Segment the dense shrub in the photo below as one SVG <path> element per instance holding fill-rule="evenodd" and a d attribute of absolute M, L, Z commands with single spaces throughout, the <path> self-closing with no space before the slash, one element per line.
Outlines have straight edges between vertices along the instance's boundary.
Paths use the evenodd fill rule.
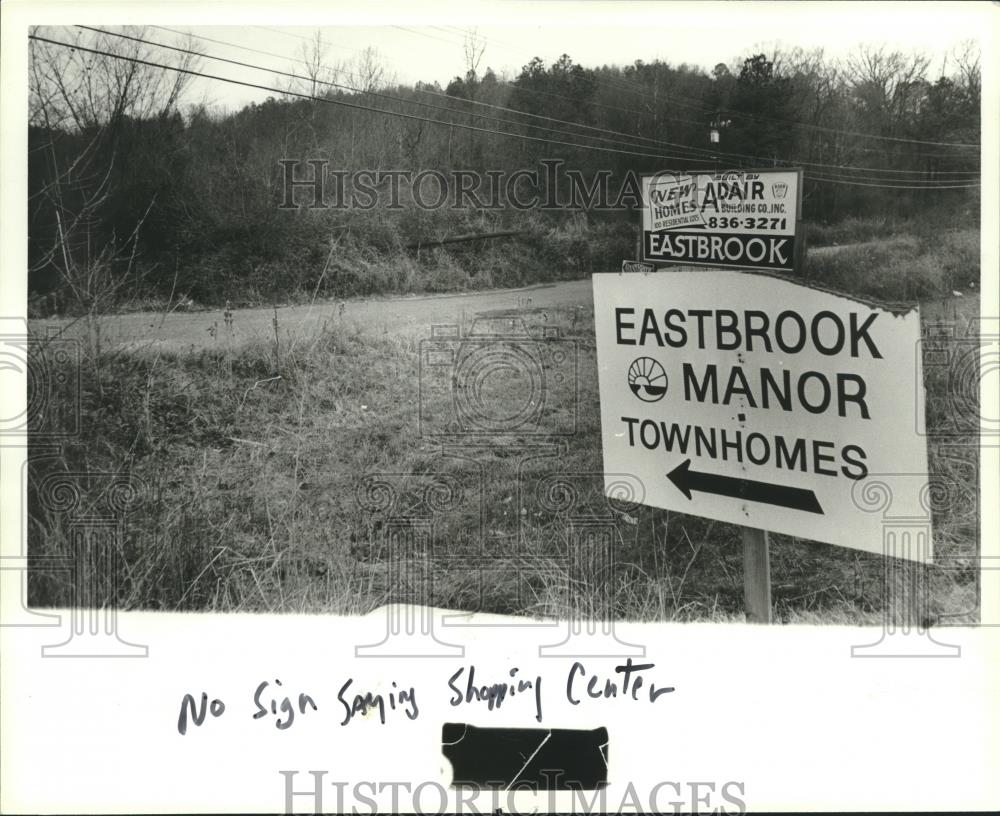
<path fill-rule="evenodd" d="M 980 275 L 979 232 L 967 230 L 935 233 L 918 237 L 912 235 L 854 246 L 846 246 L 834 252 L 811 254 L 807 261 L 806 276 L 829 287 L 854 294 L 886 300 L 917 300 L 948 296 L 952 291 L 978 287 Z"/>

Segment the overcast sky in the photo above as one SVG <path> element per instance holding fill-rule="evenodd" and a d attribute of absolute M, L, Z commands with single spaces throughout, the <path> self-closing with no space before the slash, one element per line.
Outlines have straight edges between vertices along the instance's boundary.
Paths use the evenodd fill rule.
<path fill-rule="evenodd" d="M 553 0 L 546 2 L 475 2 L 398 5 L 327 3 L 321 11 L 293 5 L 240 3 L 240 25 L 205 25 L 211 21 L 230 22 L 235 15 L 215 10 L 199 18 L 192 5 L 184 4 L 185 15 L 147 14 L 143 3 L 141 21 L 206 38 L 198 44 L 205 53 L 260 65 L 270 71 L 256 71 L 202 59 L 201 71 L 259 84 L 285 86 L 272 71 L 304 70 L 302 48 L 318 29 L 322 30 L 328 64 L 350 60 L 366 47 L 375 47 L 399 83 L 438 82 L 442 85 L 465 70 L 463 43 L 466 31 L 474 27 L 485 46 L 480 72 L 488 66 L 513 77 L 536 54 L 550 64 L 564 52 L 587 67 L 660 59 L 675 65 L 686 62 L 709 71 L 719 62 L 729 63 L 756 50 L 770 50 L 776 43 L 807 48 L 822 47 L 830 57 L 842 57 L 862 43 L 922 51 L 933 57 L 931 72 L 938 73 L 947 54 L 978 35 L 983 27 L 983 3 L 777 3 L 759 2 L 691 3 L 661 2 L 612 3 Z M 204 100 L 232 110 L 272 94 L 213 81 L 197 80 L 186 97 L 189 102 Z M 184 38 L 161 28 L 148 28 L 148 38 L 177 45 Z M 106 15 L 101 24 L 111 25 Z"/>

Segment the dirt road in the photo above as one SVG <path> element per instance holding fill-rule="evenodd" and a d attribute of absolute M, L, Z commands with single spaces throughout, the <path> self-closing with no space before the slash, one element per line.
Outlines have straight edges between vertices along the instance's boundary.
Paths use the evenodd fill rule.
<path fill-rule="evenodd" d="M 591 280 L 587 279 L 536 285 L 524 288 L 463 293 L 348 300 L 342 304 L 332 301 L 311 305 L 278 307 L 276 315 L 273 307 L 233 310 L 233 340 L 238 344 L 260 339 L 273 340 L 275 315 L 277 319 L 279 337 L 283 340 L 307 336 L 325 323 L 341 320 L 349 327 L 355 325 L 370 329 L 391 331 L 401 326 L 429 328 L 431 324 L 463 322 L 481 312 L 490 310 L 586 306 L 592 303 Z M 223 309 L 201 311 L 159 313 L 145 312 L 106 316 L 100 322 L 102 347 L 146 348 L 179 351 L 207 348 L 222 342 L 227 333 Z M 85 329 L 83 321 L 71 319 L 32 320 L 32 330 L 40 333 L 55 331 L 69 337 L 82 337 Z M 845 247 L 826 247 L 810 250 L 817 254 L 837 251 Z"/>
<path fill-rule="evenodd" d="M 417 328 L 438 323 L 455 323 L 472 318 L 479 312 L 505 309 L 585 306 L 592 303 L 591 283 L 589 279 L 505 290 L 345 301 L 342 309 L 339 302 L 323 302 L 312 305 L 278 307 L 276 316 L 281 340 L 309 335 L 327 322 L 343 321 L 345 325 L 390 331 L 402 327 Z M 220 342 L 227 332 L 222 308 L 204 311 L 161 313 L 136 313 L 108 316 L 101 320 L 101 343 L 104 348 L 119 347 L 161 349 L 179 351 L 206 348 Z M 274 308 L 255 308 L 233 311 L 233 330 L 236 343 L 274 339 Z M 49 319 L 31 322 L 32 331 L 60 331 L 69 337 L 81 337 L 85 329 L 83 321 Z"/>

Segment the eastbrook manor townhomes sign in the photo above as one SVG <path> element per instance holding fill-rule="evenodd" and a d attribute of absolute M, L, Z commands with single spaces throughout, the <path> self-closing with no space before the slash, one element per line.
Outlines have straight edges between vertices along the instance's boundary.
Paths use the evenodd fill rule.
<path fill-rule="evenodd" d="M 865 490 L 886 474 L 916 474 L 927 480 L 926 438 L 918 432 L 924 409 L 918 309 L 892 309 L 808 286 L 763 269 L 794 269 L 799 188 L 797 170 L 646 177 L 642 230 L 642 262 L 705 265 L 708 269 L 662 269 L 654 274 L 594 274 L 593 283 L 606 490 L 612 499 L 618 473 L 634 474 L 645 490 L 644 504 L 882 554 L 884 519 L 865 502 Z M 916 496 L 894 496 L 894 511 L 910 501 L 913 518 L 927 515 Z M 923 552 L 911 556 L 923 560 L 931 555 L 929 534 Z"/>

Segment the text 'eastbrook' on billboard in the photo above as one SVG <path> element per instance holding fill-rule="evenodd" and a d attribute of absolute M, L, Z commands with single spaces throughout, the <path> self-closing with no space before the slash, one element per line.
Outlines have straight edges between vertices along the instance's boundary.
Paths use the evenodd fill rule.
<path fill-rule="evenodd" d="M 799 214 L 801 175 L 799 170 L 775 170 L 714 173 L 663 173 L 643 177 L 642 260 L 657 263 L 747 268 L 791 272 L 796 266 L 796 230 Z"/>

